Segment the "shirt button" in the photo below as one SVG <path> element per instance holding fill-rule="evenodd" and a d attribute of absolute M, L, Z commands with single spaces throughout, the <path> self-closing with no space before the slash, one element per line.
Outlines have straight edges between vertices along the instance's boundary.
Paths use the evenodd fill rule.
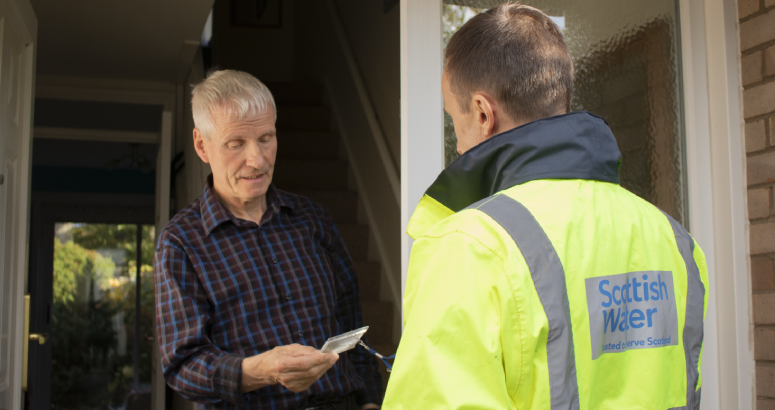
<path fill-rule="evenodd" d="M 272 263 L 275 264 L 277 263 L 277 260 L 276 259 L 272 259 Z"/>
<path fill-rule="evenodd" d="M 299 332 L 298 335 L 300 338 L 303 337 L 303 333 L 301 332 Z"/>
<path fill-rule="evenodd" d="M 291 297 L 290 296 L 286 296 L 286 298 L 289 302 L 291 299 Z"/>

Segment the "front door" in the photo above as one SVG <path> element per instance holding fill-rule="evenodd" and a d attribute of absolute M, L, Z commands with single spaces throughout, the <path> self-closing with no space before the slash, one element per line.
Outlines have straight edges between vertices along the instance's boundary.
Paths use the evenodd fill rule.
<path fill-rule="evenodd" d="M 31 10 L 28 4 L 6 0 L 0 0 L 0 408 L 19 409 L 22 402 L 22 386 L 23 342 L 22 338 L 23 320 L 23 297 L 26 286 L 26 243 L 28 225 L 30 136 L 34 43 L 34 22 L 30 25 L 23 16 L 25 12 Z"/>

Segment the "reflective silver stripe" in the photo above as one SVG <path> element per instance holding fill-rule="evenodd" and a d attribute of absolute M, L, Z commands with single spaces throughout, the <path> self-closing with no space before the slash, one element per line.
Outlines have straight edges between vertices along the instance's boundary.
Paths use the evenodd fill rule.
<path fill-rule="evenodd" d="M 499 195 L 480 201 L 471 206 L 485 213 L 502 226 L 514 240 L 524 257 L 529 268 L 538 295 L 548 319 L 549 327 L 547 342 L 547 352 L 551 402 L 551 410 L 579 409 L 578 389 L 570 315 L 569 304 L 563 267 L 553 246 L 543 230 L 531 213 L 519 202 L 505 195 Z"/>
<path fill-rule="evenodd" d="M 692 405 L 691 406 L 687 404 L 687 406 L 671 408 L 667 410 L 699 410 L 700 408 L 700 404 L 701 388 L 697 390 L 697 391 L 694 395 L 695 398 Z M 688 404 L 688 399 L 687 402 Z"/>
<path fill-rule="evenodd" d="M 705 288 L 700 276 L 699 270 L 693 255 L 695 244 L 693 239 L 683 227 L 671 217 L 663 212 L 671 224 L 679 251 L 685 262 L 688 279 L 686 302 L 685 321 L 683 332 L 683 341 L 685 354 L 687 378 L 687 403 L 686 408 L 691 409 L 699 408 L 701 393 L 697 386 L 699 375 L 698 369 L 699 359 L 703 341 L 703 321 Z"/>

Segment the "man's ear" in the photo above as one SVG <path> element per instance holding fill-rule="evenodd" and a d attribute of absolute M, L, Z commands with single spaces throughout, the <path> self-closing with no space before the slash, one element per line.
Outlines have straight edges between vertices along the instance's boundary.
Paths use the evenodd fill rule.
<path fill-rule="evenodd" d="M 205 163 L 209 163 L 209 157 L 206 148 L 205 142 L 205 138 L 201 131 L 197 128 L 194 128 L 193 133 L 193 140 L 195 149 L 197 153 L 201 160 Z"/>
<path fill-rule="evenodd" d="M 480 134 L 485 141 L 495 133 L 493 131 L 498 129 L 497 124 L 496 110 L 490 100 L 485 94 L 477 93 L 472 96 L 472 108 L 476 115 L 476 123 L 480 130 Z"/>

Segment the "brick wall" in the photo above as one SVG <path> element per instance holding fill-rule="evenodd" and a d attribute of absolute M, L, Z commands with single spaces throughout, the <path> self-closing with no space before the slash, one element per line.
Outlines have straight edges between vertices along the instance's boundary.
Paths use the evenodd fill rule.
<path fill-rule="evenodd" d="M 747 156 L 748 208 L 751 225 L 750 236 L 754 331 L 754 354 L 756 362 L 756 376 L 757 410 L 775 410 L 775 274 L 774 270 L 775 250 L 775 45 L 775 0 L 738 0 L 742 59 L 743 108 L 745 121 L 745 144 Z"/>

